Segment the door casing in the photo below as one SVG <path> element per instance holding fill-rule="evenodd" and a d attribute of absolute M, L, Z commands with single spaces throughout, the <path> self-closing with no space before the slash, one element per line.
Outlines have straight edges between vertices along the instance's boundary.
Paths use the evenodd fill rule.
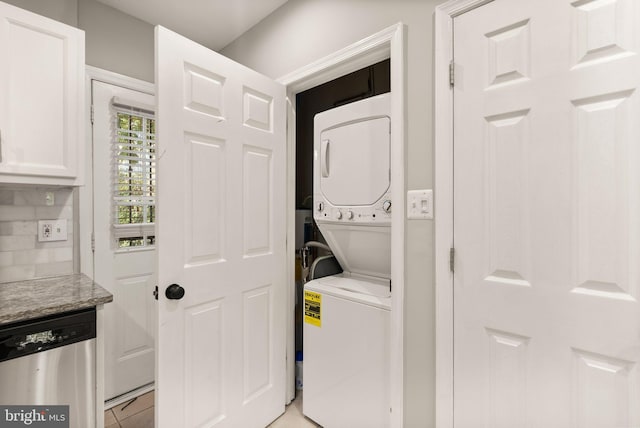
<path fill-rule="evenodd" d="M 398 23 L 275 80 L 286 86 L 288 102 L 287 123 L 287 216 L 287 264 L 288 284 L 292 284 L 288 294 L 290 311 L 287 323 L 289 327 L 287 357 L 287 403 L 293 399 L 294 358 L 293 309 L 295 305 L 295 266 L 295 155 L 296 151 L 295 110 L 296 94 L 385 59 L 391 58 L 391 114 L 393 118 L 391 128 L 391 168 L 393 175 L 391 190 L 394 202 L 391 233 L 391 280 L 393 284 L 390 337 L 391 354 L 390 361 L 390 389 L 391 402 L 390 427 L 397 428 L 403 427 L 404 385 L 404 318 L 405 224 L 405 195 L 407 184 L 405 157 L 407 144 L 405 135 L 406 123 L 405 111 L 406 89 L 405 73 L 406 67 L 405 44 L 407 28 L 404 24 Z"/>
<path fill-rule="evenodd" d="M 454 202 L 453 187 L 454 143 L 453 126 L 454 120 L 453 107 L 453 91 L 450 84 L 449 65 L 454 58 L 453 45 L 454 32 L 453 19 L 462 14 L 492 2 L 494 0 L 451 0 L 436 8 L 434 15 L 435 36 L 434 41 L 435 52 L 434 63 L 434 84 L 435 94 L 434 101 L 436 106 L 434 119 L 435 153 L 435 209 L 439 218 L 435 225 L 436 279 L 436 427 L 453 428 L 454 424 L 454 301 L 453 275 L 449 268 L 450 258 L 449 252 L 453 245 L 454 230 L 453 225 L 453 206 Z"/>
<path fill-rule="evenodd" d="M 453 60 L 453 20 L 456 16 L 489 3 L 494 0 L 453 0 L 436 7 L 434 15 L 434 123 L 435 153 L 434 218 L 438 218 L 435 223 L 436 335 L 436 426 L 443 428 L 454 428 L 454 355 L 453 351 L 454 339 L 453 275 L 450 269 L 450 250 L 453 246 L 454 231 L 453 226 L 453 161 L 453 92 L 450 82 L 449 65 Z"/>

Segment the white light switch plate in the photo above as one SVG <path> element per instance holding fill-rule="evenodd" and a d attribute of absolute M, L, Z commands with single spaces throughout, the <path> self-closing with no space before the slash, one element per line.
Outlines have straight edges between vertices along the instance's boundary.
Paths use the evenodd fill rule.
<path fill-rule="evenodd" d="M 407 219 L 433 219 L 433 190 L 429 189 L 423 190 L 411 190 L 407 192 Z"/>
<path fill-rule="evenodd" d="M 63 219 L 64 220 L 38 220 L 38 242 L 60 241 L 64 241 L 68 239 L 67 232 L 67 220 Z"/>

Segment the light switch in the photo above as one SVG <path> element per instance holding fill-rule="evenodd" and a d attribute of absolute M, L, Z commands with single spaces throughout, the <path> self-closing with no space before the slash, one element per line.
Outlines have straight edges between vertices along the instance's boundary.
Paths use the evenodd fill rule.
<path fill-rule="evenodd" d="M 410 190 L 407 194 L 407 219 L 433 219 L 433 189 L 426 189 L 424 190 Z"/>

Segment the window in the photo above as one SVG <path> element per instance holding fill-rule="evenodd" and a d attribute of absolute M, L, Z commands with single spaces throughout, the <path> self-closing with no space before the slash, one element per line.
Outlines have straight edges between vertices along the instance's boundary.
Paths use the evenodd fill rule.
<path fill-rule="evenodd" d="M 155 227 L 156 211 L 155 207 L 156 185 L 156 158 L 155 121 L 153 112 L 146 110 L 117 103 L 112 103 L 114 114 L 115 130 L 112 149 L 113 157 L 113 230 L 117 249 L 149 247 L 155 245 Z"/>

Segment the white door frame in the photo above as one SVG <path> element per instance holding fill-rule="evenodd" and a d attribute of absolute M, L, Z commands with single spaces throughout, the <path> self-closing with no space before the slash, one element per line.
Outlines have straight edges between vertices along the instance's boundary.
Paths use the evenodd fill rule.
<path fill-rule="evenodd" d="M 404 383 L 404 320 L 405 216 L 405 192 L 407 188 L 405 170 L 406 139 L 405 134 L 406 121 L 405 112 L 406 88 L 405 78 L 406 62 L 405 51 L 406 25 L 398 23 L 276 80 L 286 86 L 289 107 L 287 115 L 288 124 L 287 139 L 287 211 L 288 215 L 287 244 L 287 273 L 291 291 L 288 293 L 290 301 L 288 307 L 294 308 L 295 304 L 294 270 L 295 250 L 295 155 L 296 151 L 295 126 L 295 106 L 296 94 L 391 57 L 391 114 L 393 118 L 391 133 L 391 167 L 394 172 L 391 186 L 392 198 L 394 202 L 391 235 L 391 279 L 393 286 L 392 299 L 390 339 L 390 391 L 392 412 L 390 418 L 390 426 L 396 428 L 403 427 Z M 293 328 L 293 312 L 289 311 L 288 327 L 287 374 L 287 385 L 293 385 L 293 363 L 294 359 Z M 286 403 L 294 396 L 291 388 L 287 392 Z"/>
<path fill-rule="evenodd" d="M 434 209 L 437 220 L 435 224 L 436 336 L 436 426 L 440 428 L 453 428 L 454 402 L 454 333 L 453 276 L 450 270 L 450 250 L 453 246 L 454 231 L 453 226 L 453 168 L 454 164 L 453 151 L 453 92 L 450 84 L 449 65 L 453 59 L 453 18 L 494 0 L 452 0 L 435 8 L 434 17 L 434 65 L 435 69 L 434 74 L 434 112 L 435 156 L 434 160 L 435 178 L 435 196 Z"/>
<path fill-rule="evenodd" d="M 93 220 L 93 151 L 91 107 L 92 103 L 92 81 L 95 80 L 126 88 L 155 95 L 155 88 L 154 84 L 102 69 L 90 66 L 85 66 L 85 136 L 84 141 L 85 185 L 80 187 L 78 193 L 77 223 L 79 230 L 77 241 L 79 245 L 80 263 L 80 272 L 94 279 L 94 263 L 92 247 L 92 239 L 94 227 Z M 96 343 L 96 428 L 104 428 L 104 386 L 105 376 L 104 369 L 105 365 L 104 356 L 104 317 L 103 308 L 99 306 L 97 316 L 97 329 L 98 333 Z"/>

